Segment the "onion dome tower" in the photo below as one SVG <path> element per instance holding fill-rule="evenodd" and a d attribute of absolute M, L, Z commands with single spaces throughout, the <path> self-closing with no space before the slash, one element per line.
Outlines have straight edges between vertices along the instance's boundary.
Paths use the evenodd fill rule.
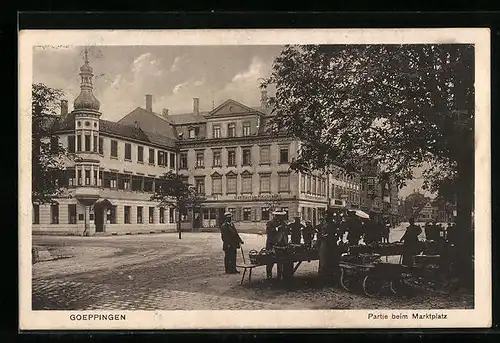
<path fill-rule="evenodd" d="M 74 101 L 74 109 L 73 111 L 75 123 L 75 149 L 76 153 L 75 166 L 75 177 L 76 183 L 75 197 L 79 202 L 85 206 L 85 231 L 88 235 L 93 233 L 90 226 L 90 208 L 99 198 L 99 187 L 101 184 L 101 173 L 99 168 L 100 160 L 99 133 L 100 103 L 94 95 L 92 82 L 93 74 L 93 70 L 88 61 L 88 49 L 84 50 L 84 64 L 80 67 L 81 87 L 81 91 Z"/>

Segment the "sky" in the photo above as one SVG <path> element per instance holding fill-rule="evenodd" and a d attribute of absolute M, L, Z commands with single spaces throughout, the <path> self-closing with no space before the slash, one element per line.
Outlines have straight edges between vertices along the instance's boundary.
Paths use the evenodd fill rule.
<path fill-rule="evenodd" d="M 230 98 L 251 107 L 260 105 L 260 80 L 268 76 L 274 60 L 280 53 L 282 46 L 260 46 L 103 46 L 90 48 L 88 59 L 94 70 L 94 94 L 101 104 L 102 119 L 117 121 L 137 107 L 145 107 L 145 94 L 153 94 L 153 111 L 159 113 L 166 107 L 172 114 L 192 112 L 192 98 L 196 97 L 200 99 L 200 111 L 208 111 Z M 80 82 L 79 69 L 84 60 L 83 47 L 70 46 L 68 47 L 36 47 L 33 53 L 33 83 L 43 83 L 52 88 L 63 89 L 71 112 L 74 99 L 79 95 Z M 400 191 L 400 196 L 405 197 L 415 190 L 421 189 L 423 180 L 418 179 L 407 182 L 407 186 Z M 415 170 L 415 177 L 421 177 L 421 170 Z"/>

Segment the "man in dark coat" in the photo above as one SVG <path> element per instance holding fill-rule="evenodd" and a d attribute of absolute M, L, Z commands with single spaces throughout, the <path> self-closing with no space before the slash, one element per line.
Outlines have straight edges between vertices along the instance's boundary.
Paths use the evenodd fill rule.
<path fill-rule="evenodd" d="M 400 241 L 404 242 L 403 251 L 404 250 L 402 263 L 403 265 L 413 267 L 413 256 L 418 252 L 419 246 L 419 241 L 418 236 L 421 234 L 422 230 L 419 226 L 415 225 L 413 217 L 409 219 L 409 225 Z"/>
<path fill-rule="evenodd" d="M 289 242 L 289 238 L 290 228 L 286 221 L 286 212 L 277 211 L 273 213 L 277 220 L 277 228 L 276 226 L 277 233 L 275 246 L 283 248 L 287 246 Z M 293 263 L 286 261 L 279 261 L 277 264 L 277 280 L 289 279 L 292 275 L 293 267 Z"/>
<path fill-rule="evenodd" d="M 279 224 L 279 220 L 277 216 L 273 215 L 273 218 L 266 223 L 266 245 L 265 247 L 267 251 L 272 251 L 274 248 L 274 246 L 277 242 L 277 237 L 278 233 L 277 228 Z M 272 277 L 272 271 L 274 264 L 273 262 L 272 264 L 270 264 L 266 265 L 266 269 L 267 279 L 271 279 Z"/>
<path fill-rule="evenodd" d="M 228 274 L 236 274 L 240 272 L 236 268 L 236 252 L 244 242 L 239 235 L 234 225 L 231 220 L 232 215 L 230 212 L 226 212 L 224 216 L 224 221 L 220 227 L 222 242 L 223 240 L 223 249 L 225 253 L 224 263 L 225 267 L 225 272 Z"/>
<path fill-rule="evenodd" d="M 338 236 L 342 243 L 344 243 L 343 241 L 345 233 L 349 231 L 348 223 L 347 219 L 346 214 L 340 214 L 339 232 Z"/>
<path fill-rule="evenodd" d="M 320 276 L 326 280 L 330 280 L 334 275 L 338 273 L 340 258 L 339 248 L 337 242 L 338 240 L 339 226 L 334 217 L 332 212 L 328 211 L 321 225 L 321 229 L 318 234 L 318 240 L 320 241 L 319 252 L 319 267 L 318 272 Z"/>
<path fill-rule="evenodd" d="M 302 236 L 306 247 L 311 248 L 312 246 L 312 242 L 316 231 L 311 222 L 311 221 L 308 220 L 302 230 Z"/>
<path fill-rule="evenodd" d="M 385 219 L 383 223 L 382 234 L 382 242 L 385 243 L 390 243 L 390 235 L 391 223 L 389 218 Z"/>
<path fill-rule="evenodd" d="M 294 222 L 290 224 L 291 238 L 291 243 L 294 244 L 300 244 L 301 240 L 301 232 L 303 228 L 304 227 L 300 221 L 300 217 L 296 216 L 295 218 L 294 216 Z"/>
<path fill-rule="evenodd" d="M 432 240 L 432 232 L 431 222 L 429 221 L 430 222 L 426 222 L 424 226 L 425 239 L 428 240 Z"/>
<path fill-rule="evenodd" d="M 367 220 L 365 225 L 364 240 L 365 244 L 371 244 L 377 242 L 379 242 L 382 235 L 382 229 L 380 223 L 376 221 L 373 214 L 371 214 L 369 219 Z"/>
<path fill-rule="evenodd" d="M 349 212 L 347 220 L 347 225 L 349 229 L 347 238 L 349 246 L 358 245 L 362 234 L 362 226 L 361 222 L 357 216 L 353 213 Z"/>

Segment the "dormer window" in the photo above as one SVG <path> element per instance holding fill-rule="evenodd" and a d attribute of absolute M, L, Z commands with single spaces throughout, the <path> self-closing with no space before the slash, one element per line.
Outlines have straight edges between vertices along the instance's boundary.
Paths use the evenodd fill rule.
<path fill-rule="evenodd" d="M 249 122 L 244 122 L 243 125 L 243 136 L 250 136 L 251 134 L 251 123 Z"/>
<path fill-rule="evenodd" d="M 194 139 L 194 138 L 198 137 L 199 133 L 199 127 L 192 127 L 190 128 L 189 129 L 189 137 L 190 139 Z"/>
<path fill-rule="evenodd" d="M 236 134 L 236 127 L 235 123 L 229 123 L 228 125 L 227 136 L 230 137 L 234 137 L 236 136 L 235 132 Z"/>
<path fill-rule="evenodd" d="M 220 138 L 221 136 L 221 129 L 220 125 L 214 125 L 213 128 L 213 138 Z"/>

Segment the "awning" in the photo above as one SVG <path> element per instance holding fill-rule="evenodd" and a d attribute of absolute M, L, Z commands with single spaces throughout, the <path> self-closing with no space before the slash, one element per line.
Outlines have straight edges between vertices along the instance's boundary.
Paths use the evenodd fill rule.
<path fill-rule="evenodd" d="M 225 209 L 227 206 L 223 204 L 200 204 L 200 206 L 199 207 L 203 209 Z"/>
<path fill-rule="evenodd" d="M 101 199 L 103 200 L 98 200 L 94 205 L 94 209 L 99 208 L 112 208 L 113 204 L 107 199 Z"/>

